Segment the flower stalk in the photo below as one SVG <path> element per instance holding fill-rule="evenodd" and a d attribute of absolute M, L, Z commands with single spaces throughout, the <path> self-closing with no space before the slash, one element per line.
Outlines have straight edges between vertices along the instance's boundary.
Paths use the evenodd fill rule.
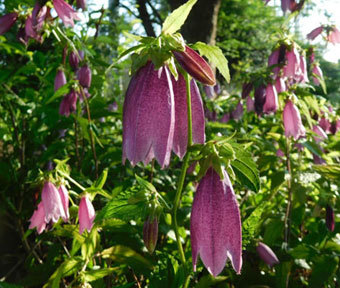
<path fill-rule="evenodd" d="M 288 177 L 287 181 L 288 195 L 288 201 L 285 215 L 284 220 L 284 241 L 286 244 L 286 248 L 288 248 L 288 244 L 289 240 L 291 224 L 290 222 L 292 201 L 292 189 L 291 185 L 292 181 L 292 174 L 290 156 L 290 140 L 287 136 L 286 141 L 286 155 L 287 159 L 286 161 L 286 165 L 288 172 L 289 177 Z"/>

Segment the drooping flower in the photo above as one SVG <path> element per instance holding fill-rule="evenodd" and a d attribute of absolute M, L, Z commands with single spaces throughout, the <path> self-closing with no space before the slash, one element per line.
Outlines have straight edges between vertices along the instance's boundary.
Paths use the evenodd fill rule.
<path fill-rule="evenodd" d="M 0 17 L 0 35 L 1 35 L 7 32 L 14 24 L 17 20 L 18 18 L 18 14 L 15 12 L 4 15 L 5 16 Z"/>
<path fill-rule="evenodd" d="M 55 186 L 51 182 L 47 181 L 44 185 L 41 196 L 44 209 L 45 213 L 45 222 L 48 223 L 51 221 L 55 224 L 59 219 L 61 216 L 63 219 L 66 217 L 61 199 L 59 192 Z"/>
<path fill-rule="evenodd" d="M 312 78 L 315 85 L 318 86 L 320 85 L 320 80 L 323 80 L 323 73 L 319 66 L 316 63 L 313 67 L 312 71 L 313 75 L 313 77 Z"/>
<path fill-rule="evenodd" d="M 56 11 L 61 20 L 63 21 L 66 27 L 69 26 L 74 26 L 74 20 L 80 20 L 80 19 L 76 11 L 67 3 L 63 0 L 53 0 L 53 4 Z"/>
<path fill-rule="evenodd" d="M 38 32 L 42 29 L 43 25 L 48 13 L 48 9 L 47 6 L 41 6 L 39 2 L 40 1 L 37 1 L 32 12 L 32 19 L 33 29 Z"/>
<path fill-rule="evenodd" d="M 254 101 L 255 111 L 258 115 L 262 114 L 263 110 L 263 107 L 266 100 L 266 89 L 264 85 L 260 85 L 259 87 L 255 89 L 254 96 L 255 100 Z"/>
<path fill-rule="evenodd" d="M 335 227 L 335 219 L 334 212 L 331 206 L 327 205 L 326 208 L 326 225 L 329 231 L 333 232 Z"/>
<path fill-rule="evenodd" d="M 253 84 L 251 83 L 244 83 L 242 87 L 242 92 L 241 96 L 243 100 L 244 99 L 247 98 L 250 94 L 253 88 Z"/>
<path fill-rule="evenodd" d="M 84 12 L 86 9 L 86 5 L 87 7 L 86 2 L 86 0 L 76 0 L 76 5 L 77 9 L 82 9 Z"/>
<path fill-rule="evenodd" d="M 204 265 L 212 275 L 217 276 L 224 269 L 227 259 L 229 258 L 236 273 L 240 274 L 242 263 L 242 242 L 240 214 L 237 201 L 227 173 L 224 170 L 224 178 L 222 181 L 219 175 L 215 172 L 213 168 L 209 168 L 205 175 L 200 182 L 194 197 L 191 215 L 191 239 L 193 266 L 195 272 L 198 256 L 199 254 Z"/>
<path fill-rule="evenodd" d="M 184 51 L 172 51 L 177 61 L 182 67 L 185 71 L 189 73 L 192 77 L 203 84 L 208 85 L 215 85 L 216 82 L 214 73 L 209 65 L 197 52 L 190 48 L 191 47 L 186 46 Z"/>
<path fill-rule="evenodd" d="M 44 207 L 42 202 L 41 201 L 38 205 L 38 207 L 34 212 L 32 216 L 29 221 L 30 221 L 29 229 L 32 229 L 36 227 L 37 229 L 38 234 L 40 234 L 44 231 L 46 227 L 45 216 L 45 212 Z"/>
<path fill-rule="evenodd" d="M 328 36 L 327 39 L 329 42 L 335 45 L 335 44 L 340 43 L 340 31 L 335 27 L 333 27 L 331 31 L 330 31 Z"/>
<path fill-rule="evenodd" d="M 157 244 L 158 236 L 158 219 L 155 215 L 154 217 L 148 216 L 147 220 L 144 222 L 143 231 L 143 240 L 144 244 L 151 255 L 153 253 Z"/>
<path fill-rule="evenodd" d="M 173 149 L 174 153 L 178 155 L 182 159 L 186 153 L 187 149 L 188 137 L 188 121 L 187 106 L 186 83 L 184 78 L 180 73 L 177 82 L 174 77 L 171 77 L 173 86 L 175 107 L 175 122 L 173 138 Z M 192 79 L 190 84 L 191 98 L 192 122 L 192 137 L 193 143 L 198 144 L 203 144 L 205 141 L 205 123 L 203 105 L 200 93 L 196 82 Z"/>
<path fill-rule="evenodd" d="M 263 108 L 263 112 L 266 113 L 270 113 L 274 112 L 275 113 L 278 107 L 278 97 L 276 89 L 274 85 L 270 84 L 268 84 L 266 88 L 266 92 L 265 102 Z"/>
<path fill-rule="evenodd" d="M 58 69 L 58 71 L 57 71 L 54 83 L 54 91 L 56 91 L 67 83 L 66 77 L 64 71 L 62 69 Z"/>
<path fill-rule="evenodd" d="M 275 83 L 275 87 L 278 94 L 287 90 L 287 89 L 284 79 L 281 77 L 277 77 Z"/>
<path fill-rule="evenodd" d="M 247 112 L 255 111 L 253 110 L 255 110 L 254 101 L 249 95 L 247 98 L 246 104 L 247 110 Z"/>
<path fill-rule="evenodd" d="M 288 137 L 293 136 L 296 141 L 300 136 L 305 136 L 305 129 L 302 123 L 302 122 L 299 110 L 297 108 L 291 100 L 288 100 L 284 108 L 283 113 L 283 120 L 285 131 L 285 136 Z"/>
<path fill-rule="evenodd" d="M 243 106 L 241 102 L 241 101 L 239 102 L 238 103 L 235 108 L 231 113 L 231 118 L 235 120 L 240 120 L 242 118 L 243 112 Z"/>
<path fill-rule="evenodd" d="M 330 121 L 324 117 L 322 117 L 319 121 L 319 123 L 318 123 L 321 128 L 327 133 L 329 132 L 331 125 Z"/>
<path fill-rule="evenodd" d="M 133 166 L 138 162 L 143 161 L 145 165 L 150 162 L 154 157 L 163 168 L 169 164 L 173 142 L 175 119 L 174 94 L 170 74 L 168 69 L 165 65 L 157 71 L 151 61 L 144 66 L 132 77 L 126 93 L 123 110 L 123 164 L 127 158 Z"/>
<path fill-rule="evenodd" d="M 307 83 L 309 82 L 307 70 L 307 66 L 305 57 L 302 55 L 300 55 L 300 71 L 301 73 L 299 77 L 298 75 L 298 78 L 299 82 L 303 83 Z"/>
<path fill-rule="evenodd" d="M 76 71 L 78 69 L 80 60 L 81 60 L 80 57 L 79 52 L 77 56 L 77 53 L 75 51 L 71 51 L 70 55 L 69 56 L 69 61 L 70 65 L 72 68 L 72 69 Z"/>
<path fill-rule="evenodd" d="M 287 50 L 286 53 L 286 59 L 287 63 L 284 67 L 283 72 L 284 70 L 284 76 L 290 78 L 288 77 L 294 78 L 298 75 L 300 74 L 300 56 L 298 51 L 294 45 L 291 50 Z"/>
<path fill-rule="evenodd" d="M 79 206 L 78 214 L 79 222 L 79 233 L 81 234 L 83 233 L 85 229 L 89 232 L 91 231 L 95 217 L 95 211 L 93 206 L 92 203 L 87 196 L 83 196 L 81 199 Z"/>
<path fill-rule="evenodd" d="M 58 189 L 59 193 L 62 203 L 64 211 L 65 217 L 63 219 L 66 223 L 68 220 L 70 215 L 69 214 L 69 197 L 68 192 L 65 186 L 64 185 L 60 185 L 60 187 Z"/>
<path fill-rule="evenodd" d="M 314 29 L 308 34 L 307 35 L 307 39 L 312 40 L 313 40 L 322 33 L 323 29 L 323 26 L 320 26 Z"/>
<path fill-rule="evenodd" d="M 88 88 L 91 86 L 92 74 L 91 70 L 88 65 L 85 65 L 81 67 L 77 73 L 77 78 L 79 81 L 80 85 L 86 88 Z"/>
<path fill-rule="evenodd" d="M 256 250 L 260 257 L 265 263 L 271 267 L 275 265 L 280 263 L 277 257 L 270 247 L 265 244 L 261 242 L 259 242 L 257 248 L 256 246 Z"/>
<path fill-rule="evenodd" d="M 317 125 L 313 125 L 313 132 L 317 134 L 319 136 L 314 136 L 315 143 L 316 142 L 318 143 L 328 138 L 327 134 L 325 132 L 321 127 Z"/>
<path fill-rule="evenodd" d="M 73 112 L 76 110 L 76 106 L 78 97 L 78 93 L 72 89 L 72 91 L 63 98 L 59 108 L 59 114 L 67 117 Z"/>
<path fill-rule="evenodd" d="M 281 0 L 281 8 L 284 13 L 289 9 L 290 3 L 291 0 Z"/>

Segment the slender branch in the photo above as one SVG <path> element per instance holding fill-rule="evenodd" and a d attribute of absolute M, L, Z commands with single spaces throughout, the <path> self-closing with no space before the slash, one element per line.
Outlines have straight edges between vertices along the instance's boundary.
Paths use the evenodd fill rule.
<path fill-rule="evenodd" d="M 76 152 L 77 164 L 78 172 L 80 169 L 80 157 L 78 145 L 78 130 L 77 119 L 75 118 L 74 122 L 75 138 L 75 148 Z"/>
<path fill-rule="evenodd" d="M 127 6 L 123 4 L 119 3 L 119 5 L 120 7 L 125 9 L 129 12 L 131 13 L 131 16 L 132 14 L 135 18 L 139 18 L 139 16 L 135 13 Z"/>
<path fill-rule="evenodd" d="M 158 20 L 159 21 L 155 22 L 161 25 L 163 22 L 163 20 L 158 11 L 153 5 L 150 0 L 146 0 L 146 2 L 152 10 L 153 14 L 155 15 Z"/>
<path fill-rule="evenodd" d="M 83 191 L 85 190 L 85 188 L 72 178 L 68 175 L 60 171 L 58 171 L 59 174 L 66 178 L 75 185 Z"/>
<path fill-rule="evenodd" d="M 150 16 L 147 10 L 146 5 L 146 0 L 137 0 L 139 15 L 139 17 L 142 21 L 142 23 L 146 32 L 147 36 L 156 37 L 156 35 L 150 19 Z"/>
<path fill-rule="evenodd" d="M 99 33 L 99 29 L 103 19 L 105 11 L 104 7 L 102 5 L 101 11 L 100 9 L 101 13 L 100 17 L 97 23 L 96 24 L 96 31 L 94 37 L 95 40 L 98 37 Z"/>
<path fill-rule="evenodd" d="M 90 112 L 89 104 L 86 96 L 82 87 L 80 87 L 81 92 L 83 97 L 86 108 L 88 120 L 89 126 L 90 142 L 93 155 L 95 163 L 95 167 L 96 179 L 98 178 L 98 161 L 97 159 L 95 145 L 91 122 L 92 123 Z"/>
<path fill-rule="evenodd" d="M 292 181 L 292 174 L 290 158 L 290 141 L 288 137 L 286 140 L 286 155 L 287 159 L 286 164 L 289 176 L 287 180 L 288 196 L 288 200 L 284 221 L 284 225 L 285 229 L 284 240 L 288 248 L 289 237 L 290 235 L 291 222 L 290 219 L 291 214 L 292 196 L 292 189 L 291 185 Z"/>
<path fill-rule="evenodd" d="M 186 276 L 185 286 L 183 287 L 188 287 L 190 279 L 190 275 L 187 275 L 186 268 L 185 266 L 186 262 L 185 256 L 180 238 L 178 227 L 177 218 L 177 212 L 180 205 L 181 196 L 188 167 L 189 166 L 190 152 L 187 152 L 185 156 L 183 161 L 181 173 L 178 183 L 177 190 L 174 202 L 173 212 L 174 232 L 175 230 L 176 240 L 181 261 L 183 265 Z M 187 150 L 192 144 L 192 119 L 191 102 L 190 81 L 190 77 L 186 72 L 185 78 L 186 82 L 187 100 L 188 127 L 188 139 Z"/>

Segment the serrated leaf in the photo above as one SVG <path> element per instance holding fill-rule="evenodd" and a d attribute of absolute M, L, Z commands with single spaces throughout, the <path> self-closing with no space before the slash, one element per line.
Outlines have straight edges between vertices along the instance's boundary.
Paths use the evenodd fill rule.
<path fill-rule="evenodd" d="M 243 220 L 242 227 L 242 241 L 243 246 L 246 246 L 253 239 L 255 234 L 257 230 L 261 224 L 261 219 L 263 211 L 264 211 L 265 205 L 263 205 L 258 207 L 251 213 L 249 217 L 248 216 L 244 222 Z"/>
<path fill-rule="evenodd" d="M 197 0 L 189 0 L 184 4 L 179 7 L 172 12 L 165 20 L 162 27 L 162 34 L 172 34 L 178 31 L 185 22 L 193 6 L 196 4 Z"/>
<path fill-rule="evenodd" d="M 70 82 L 66 84 L 61 87 L 56 91 L 55 92 L 52 97 L 49 98 L 46 102 L 46 104 L 48 104 L 52 102 L 56 99 L 65 95 L 69 93 L 70 89 L 70 83 L 72 82 Z"/>
<path fill-rule="evenodd" d="M 193 46 L 194 48 L 198 50 L 201 55 L 207 57 L 210 63 L 216 66 L 216 67 L 226 80 L 229 84 L 230 80 L 230 75 L 228 65 L 228 61 L 224 55 L 223 55 L 222 51 L 219 47 L 206 44 L 202 42 L 196 42 Z"/>
<path fill-rule="evenodd" d="M 156 188 L 149 182 L 146 180 L 142 178 L 137 175 L 135 175 L 137 181 L 140 186 L 146 190 L 152 192 L 157 192 Z"/>
<path fill-rule="evenodd" d="M 118 267 L 113 267 L 115 268 L 107 268 L 95 270 L 87 271 L 82 272 L 83 279 L 87 282 L 92 282 L 107 276 L 111 274 L 115 271 L 119 269 Z"/>

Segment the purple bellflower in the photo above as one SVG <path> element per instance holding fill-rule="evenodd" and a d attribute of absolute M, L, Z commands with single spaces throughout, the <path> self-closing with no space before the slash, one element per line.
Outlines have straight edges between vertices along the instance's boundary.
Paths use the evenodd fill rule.
<path fill-rule="evenodd" d="M 77 78 L 79 81 L 80 85 L 86 88 L 88 88 L 91 86 L 92 74 L 91 70 L 88 65 L 84 65 L 78 70 L 77 74 Z"/>
<path fill-rule="evenodd" d="M 70 66 L 71 66 L 73 70 L 77 70 L 79 66 L 79 63 L 81 59 L 80 60 L 80 55 L 76 55 L 78 54 L 74 51 L 71 51 L 70 55 L 69 56 L 69 60 Z"/>
<path fill-rule="evenodd" d="M 215 172 L 213 168 L 209 168 L 205 175 L 200 182 L 194 197 L 191 215 L 191 239 L 193 266 L 195 272 L 198 256 L 199 254 L 204 265 L 213 276 L 220 274 L 224 268 L 227 260 L 229 258 L 236 273 L 240 274 L 242 263 L 242 246 L 241 223 L 239 208 L 230 180 L 226 172 L 224 170 L 224 178 L 222 181 L 219 175 Z"/>
<path fill-rule="evenodd" d="M 320 85 L 320 80 L 323 80 L 323 73 L 319 66 L 316 63 L 313 67 L 312 71 L 313 75 L 313 77 L 312 78 L 315 85 L 318 86 Z"/>
<path fill-rule="evenodd" d="M 44 185 L 41 196 L 44 209 L 45 213 L 45 222 L 48 223 L 51 221 L 55 224 L 59 219 L 61 216 L 64 220 L 66 217 L 63 206 L 62 201 L 59 192 L 55 186 L 51 182 L 47 181 Z"/>
<path fill-rule="evenodd" d="M 58 71 L 57 71 L 54 83 L 54 91 L 56 91 L 67 83 L 66 77 L 64 71 L 62 69 L 58 69 Z"/>
<path fill-rule="evenodd" d="M 242 92 L 241 96 L 243 100 L 244 99 L 247 98 L 250 94 L 253 88 L 253 84 L 251 83 L 244 83 L 242 87 Z"/>
<path fill-rule="evenodd" d="M 269 247 L 265 244 L 261 242 L 259 242 L 258 247 L 257 245 L 256 250 L 260 257 L 265 263 L 271 267 L 275 265 L 280 263 L 277 257 L 270 247 Z"/>
<path fill-rule="evenodd" d="M 18 18 L 18 14 L 15 12 L 4 15 L 5 16 L 0 17 L 0 35 L 1 35 L 7 32 L 14 24 L 17 20 Z"/>
<path fill-rule="evenodd" d="M 150 162 L 155 157 L 162 168 L 168 166 L 170 159 L 174 133 L 175 119 L 174 94 L 169 70 L 165 65 L 156 71 L 152 62 L 148 62 L 144 67 L 140 68 L 132 78 L 130 82 L 126 93 L 123 110 L 123 163 L 128 159 L 133 166 L 138 162 L 143 161 L 145 165 Z"/>
<path fill-rule="evenodd" d="M 313 40 L 322 33 L 323 29 L 323 26 L 320 26 L 314 29 L 308 34 L 307 35 L 307 39 L 312 40 Z"/>
<path fill-rule="evenodd" d="M 242 101 L 239 101 L 235 108 L 231 113 L 231 118 L 235 120 L 236 120 L 236 121 L 241 119 L 243 115 L 243 106 L 241 102 Z"/>
<path fill-rule="evenodd" d="M 278 107 L 278 97 L 276 89 L 274 85 L 270 84 L 268 84 L 266 88 L 266 95 L 265 102 L 263 108 L 263 112 L 268 114 L 269 113 L 275 113 Z"/>
<path fill-rule="evenodd" d="M 180 74 L 177 82 L 174 77 L 171 77 L 173 86 L 175 107 L 175 122 L 173 138 L 173 149 L 174 153 L 182 159 L 186 153 L 187 149 L 188 137 L 188 120 L 187 107 L 186 84 L 184 77 Z M 192 79 L 190 84 L 191 98 L 192 122 L 192 131 L 193 143 L 198 144 L 203 144 L 205 141 L 205 121 L 204 114 L 203 105 L 200 93 L 196 82 Z"/>
<path fill-rule="evenodd" d="M 329 120 L 324 117 L 322 117 L 319 121 L 319 123 L 318 123 L 321 128 L 327 133 L 330 131 L 331 124 Z"/>
<path fill-rule="evenodd" d="M 314 138 L 315 142 L 319 143 L 320 142 L 328 138 L 328 137 L 324 130 L 318 125 L 313 125 L 313 132 L 317 134 L 319 136 L 314 136 Z"/>
<path fill-rule="evenodd" d="M 328 36 L 327 39 L 329 42 L 335 45 L 335 44 L 340 43 L 340 31 L 335 27 L 333 27 Z"/>
<path fill-rule="evenodd" d="M 278 94 L 282 92 L 285 92 L 287 89 L 284 79 L 281 77 L 277 77 L 275 83 L 275 87 Z"/>
<path fill-rule="evenodd" d="M 150 254 L 152 254 L 154 251 L 157 243 L 158 237 L 158 219 L 155 215 L 153 218 L 153 220 L 151 216 L 148 216 L 147 220 L 144 222 L 143 231 L 143 240 L 146 247 Z"/>
<path fill-rule="evenodd" d="M 83 196 L 81 199 L 79 206 L 78 214 L 79 224 L 79 233 L 81 234 L 83 233 L 85 229 L 89 232 L 91 231 L 95 217 L 95 211 L 93 206 L 92 203 L 87 196 Z"/>
<path fill-rule="evenodd" d="M 71 26 L 73 27 L 74 25 L 74 20 L 80 20 L 80 19 L 76 11 L 67 3 L 63 0 L 53 0 L 53 4 L 56 11 L 61 20 L 63 21 L 66 27 Z"/>
<path fill-rule="evenodd" d="M 38 205 L 38 206 L 37 210 L 35 210 L 32 216 L 29 221 L 30 221 L 29 229 L 32 229 L 36 227 L 37 229 L 38 234 L 41 234 L 46 228 L 45 216 L 45 212 L 44 207 L 42 202 L 41 201 Z"/>
<path fill-rule="evenodd" d="M 62 203 L 64 211 L 65 217 L 62 219 L 66 222 L 67 222 L 70 216 L 69 213 L 69 197 L 68 192 L 65 186 L 63 185 L 61 185 L 58 189 L 59 193 Z"/>
<path fill-rule="evenodd" d="M 78 97 L 78 93 L 73 90 L 63 98 L 59 108 L 59 114 L 67 117 L 73 112 L 76 110 L 76 106 Z"/>
<path fill-rule="evenodd" d="M 300 136 L 305 136 L 305 129 L 302 123 L 302 122 L 299 110 L 297 108 L 293 103 L 293 102 L 289 100 L 286 104 L 283 111 L 283 120 L 285 131 L 285 136 L 288 137 L 293 136 L 296 141 Z"/>
<path fill-rule="evenodd" d="M 248 96 L 246 102 L 247 112 L 250 112 L 255 110 L 254 101 L 251 97 L 252 96 Z"/>

